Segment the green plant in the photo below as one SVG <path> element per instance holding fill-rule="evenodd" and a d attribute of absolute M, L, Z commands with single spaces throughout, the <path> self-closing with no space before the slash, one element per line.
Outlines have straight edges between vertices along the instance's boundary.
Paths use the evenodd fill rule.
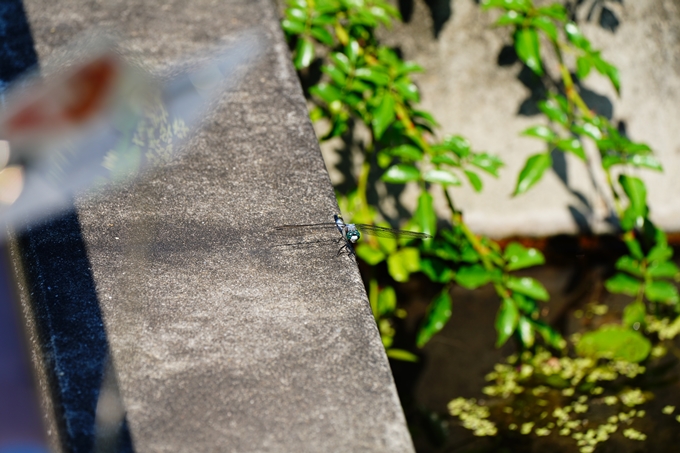
<path fill-rule="evenodd" d="M 533 346 L 537 332 L 552 347 L 561 347 L 563 341 L 557 332 L 539 319 L 539 302 L 548 300 L 549 295 L 541 283 L 531 278 L 516 278 L 512 271 L 543 263 L 544 259 L 539 251 L 513 243 L 503 251 L 495 241 L 474 234 L 464 222 L 462 213 L 455 208 L 453 188 L 467 182 L 477 191 L 484 189 L 479 170 L 497 178 L 503 163 L 499 158 L 486 152 L 475 152 L 465 138 L 457 135 L 438 139 L 434 130 L 437 124 L 432 115 L 416 108 L 420 95 L 409 74 L 422 70 L 418 65 L 404 61 L 392 50 L 379 44 L 374 31 L 380 23 L 387 26 L 399 15 L 391 5 L 379 0 L 291 0 L 282 23 L 293 49 L 293 60 L 298 69 L 304 71 L 313 63 L 319 45 L 326 56 L 321 67 L 323 79 L 308 90 L 313 104 L 310 115 L 314 121 L 326 121 L 328 133 L 321 137 L 322 141 L 344 134 L 357 122 L 366 125 L 371 137 L 364 143 L 361 170 L 356 176 L 356 188 L 339 195 L 341 209 L 357 222 L 383 224 L 379 208 L 368 202 L 369 182 L 377 180 L 394 185 L 415 184 L 419 191 L 417 207 L 404 228 L 433 235 L 435 239 L 418 242 L 371 238 L 357 246 L 357 256 L 372 267 L 385 262 L 390 275 L 397 282 L 406 282 L 414 272 L 423 272 L 431 281 L 444 286 L 432 302 L 416 340 L 420 348 L 445 325 L 451 315 L 450 289 L 455 283 L 471 290 L 490 283 L 494 286 L 501 300 L 497 324 L 498 344 L 502 346 L 514 333 L 524 346 Z M 369 277 L 369 295 L 389 356 L 415 359 L 402 351 L 391 351 L 390 317 L 397 311 L 381 309 L 380 294 L 392 294 L 389 286 L 379 291 L 374 275 Z M 440 186 L 450 210 L 449 227 L 438 228 L 432 192 L 433 186 Z"/>
<path fill-rule="evenodd" d="M 663 169 L 648 145 L 631 141 L 606 118 L 593 112 L 582 99 L 579 82 L 595 70 L 609 79 L 617 93 L 620 89 L 618 69 L 602 57 L 571 19 L 565 6 L 557 3 L 536 7 L 531 0 L 484 0 L 481 8 L 502 10 L 496 26 L 509 27 L 517 57 L 548 86 L 548 94 L 538 105 L 548 122 L 528 128 L 522 134 L 542 140 L 545 149 L 529 157 L 518 177 L 513 196 L 519 196 L 537 185 L 550 167 L 554 151 L 572 153 L 592 172 L 603 172 L 608 183 L 602 194 L 611 200 L 611 211 L 628 252 L 616 262 L 617 273 L 605 282 L 606 290 L 634 297 L 624 312 L 620 324 L 606 325 L 567 341 L 539 317 L 540 306 L 550 295 L 538 280 L 517 277 L 512 272 L 545 263 L 541 252 L 512 241 L 503 250 L 498 243 L 472 232 L 454 203 L 456 187 L 466 183 L 478 192 L 484 189 L 480 171 L 497 178 L 504 162 L 492 154 L 474 151 L 468 140 L 461 136 L 437 137 L 434 117 L 416 107 L 421 96 L 410 75 L 422 69 L 379 43 L 374 32 L 379 23 L 387 26 L 399 15 L 391 5 L 379 0 L 290 0 L 282 25 L 290 41 L 296 68 L 305 73 L 320 54 L 322 78 L 308 90 L 312 120 L 326 124 L 322 141 L 339 136 L 349 140 L 353 126 L 363 124 L 371 136 L 363 142 L 361 168 L 355 176 L 356 186 L 338 195 L 341 210 L 358 222 L 385 224 L 378 203 L 370 204 L 368 194 L 377 181 L 391 185 L 413 185 L 418 192 L 416 209 L 403 227 L 435 236 L 422 241 L 370 238 L 356 247 L 358 257 L 368 265 L 369 299 L 389 357 L 415 361 L 411 352 L 393 348 L 394 318 L 404 316 L 391 283 L 380 287 L 374 269 L 383 262 L 394 282 L 404 282 L 419 271 L 441 288 L 432 301 L 416 338 L 417 347 L 423 347 L 451 318 L 451 291 L 453 284 L 472 290 L 491 283 L 501 300 L 496 319 L 497 347 L 514 337 L 520 352 L 488 377 L 493 382 L 484 390 L 493 400 L 482 406 L 475 401 L 456 399 L 449 410 L 479 436 L 513 432 L 542 436 L 554 433 L 573 436 L 582 452 L 590 452 L 621 425 L 645 413 L 637 407 L 650 397 L 637 383 L 649 364 L 665 355 L 671 339 L 680 329 L 677 283 L 680 276 L 665 234 L 650 221 L 645 182 L 629 173 L 631 168 Z M 610 407 L 610 413 L 595 429 L 582 422 L 590 404 Z M 442 193 L 449 210 L 446 227 L 438 224 L 434 209 L 434 193 Z M 644 434 L 627 425 L 624 434 L 633 439 L 643 440 Z M 592 141 L 600 156 L 589 158 L 585 142 Z M 547 54 L 558 63 L 552 73 L 545 63 Z M 518 411 L 517 406 L 533 410 Z"/>

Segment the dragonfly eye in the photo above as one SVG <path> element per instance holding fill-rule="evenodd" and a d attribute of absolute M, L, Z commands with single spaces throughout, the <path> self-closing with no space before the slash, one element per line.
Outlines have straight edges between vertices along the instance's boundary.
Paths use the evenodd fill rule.
<path fill-rule="evenodd" d="M 355 243 L 356 243 L 357 240 L 359 240 L 361 235 L 360 234 L 358 231 L 352 231 L 347 233 L 347 238 L 350 242 Z"/>

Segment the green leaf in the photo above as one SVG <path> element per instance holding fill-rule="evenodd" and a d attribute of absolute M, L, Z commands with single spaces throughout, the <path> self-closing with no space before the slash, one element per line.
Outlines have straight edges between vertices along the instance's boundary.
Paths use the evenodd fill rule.
<path fill-rule="evenodd" d="M 519 176 L 514 194 L 515 196 L 524 193 L 541 179 L 546 170 L 551 167 L 552 163 L 551 157 L 549 153 L 539 153 L 528 158 L 526 163 Z"/>
<path fill-rule="evenodd" d="M 385 93 L 380 104 L 373 114 L 373 118 L 372 122 L 373 130 L 376 140 L 380 139 L 385 131 L 391 124 L 394 120 L 395 116 L 394 105 L 395 107 L 395 99 L 390 95 Z"/>
<path fill-rule="evenodd" d="M 673 250 L 666 243 L 660 243 L 652 247 L 646 259 L 650 262 L 661 262 L 669 260 L 673 255 Z"/>
<path fill-rule="evenodd" d="M 538 126 L 534 126 L 527 129 L 520 134 L 522 135 L 535 137 L 546 141 L 551 142 L 556 138 L 556 134 L 549 128 L 545 126 L 540 125 Z"/>
<path fill-rule="evenodd" d="M 456 282 L 463 287 L 469 289 L 475 289 L 488 283 L 492 280 L 493 274 L 485 269 L 482 265 L 474 264 L 475 265 L 461 267 L 457 272 L 455 276 Z"/>
<path fill-rule="evenodd" d="M 408 281 L 410 274 L 420 270 L 420 254 L 418 249 L 410 247 L 404 247 L 395 253 L 389 256 L 387 260 L 389 274 L 396 282 L 404 282 Z"/>
<path fill-rule="evenodd" d="M 624 235 L 624 240 L 632 256 L 637 259 L 640 260 L 644 258 L 641 247 L 638 241 L 631 235 Z"/>
<path fill-rule="evenodd" d="M 518 277 L 509 277 L 505 285 L 511 290 L 538 300 L 546 301 L 550 298 L 549 294 L 543 285 L 538 281 L 532 278 L 528 277 L 516 278 Z"/>
<path fill-rule="evenodd" d="M 641 265 L 639 261 L 635 260 L 629 255 L 624 255 L 616 262 L 615 267 L 620 270 L 627 272 L 635 276 L 639 277 L 643 276 L 640 266 Z"/>
<path fill-rule="evenodd" d="M 612 293 L 616 293 L 625 294 L 631 296 L 636 296 L 641 286 L 642 282 L 626 274 L 618 273 L 605 282 L 605 286 L 608 291 Z"/>
<path fill-rule="evenodd" d="M 355 39 L 350 39 L 345 47 L 345 53 L 352 64 L 356 63 L 358 56 L 360 52 L 361 48 L 359 44 Z"/>
<path fill-rule="evenodd" d="M 584 149 L 580 140 L 576 138 L 572 138 L 570 139 L 563 139 L 558 141 L 557 147 L 565 151 L 573 153 L 575 155 L 585 162 L 587 160 L 586 155 Z"/>
<path fill-rule="evenodd" d="M 452 313 L 452 303 L 447 287 L 437 295 L 437 296 L 430 305 L 426 318 L 417 335 L 417 346 L 421 348 L 438 332 L 443 328 L 450 318 Z"/>
<path fill-rule="evenodd" d="M 423 179 L 428 182 L 432 183 L 436 183 L 440 184 L 444 186 L 453 185 L 457 186 L 461 185 L 461 182 L 457 175 L 447 170 L 441 169 L 432 169 L 425 174 Z"/>
<path fill-rule="evenodd" d="M 402 97 L 406 100 L 414 102 L 419 102 L 419 94 L 418 89 L 416 85 L 406 80 L 398 80 L 394 85 L 394 86 Z"/>
<path fill-rule="evenodd" d="M 306 13 L 305 7 L 301 7 L 303 8 L 289 8 L 286 10 L 286 14 L 289 18 L 304 22 L 307 20 L 308 16 L 307 11 Z"/>
<path fill-rule="evenodd" d="M 646 201 L 646 188 L 642 180 L 638 178 L 621 174 L 619 177 L 619 181 L 630 202 L 630 207 L 633 213 L 637 217 L 645 217 L 648 211 Z"/>
<path fill-rule="evenodd" d="M 539 332 L 543 338 L 546 343 L 550 346 L 556 349 L 562 349 L 566 346 L 566 342 L 558 332 L 550 326 L 542 321 L 538 320 L 533 322 L 535 330 Z"/>
<path fill-rule="evenodd" d="M 348 58 L 344 53 L 336 52 L 331 54 L 330 58 L 335 64 L 341 70 L 346 74 L 350 73 L 352 69 L 351 64 Z"/>
<path fill-rule="evenodd" d="M 531 2 L 528 0 L 482 0 L 482 8 L 487 9 L 494 7 L 498 7 L 503 8 L 507 10 L 513 10 L 517 11 L 526 12 L 531 8 Z"/>
<path fill-rule="evenodd" d="M 623 322 L 625 326 L 631 328 L 637 323 L 641 326 L 644 326 L 645 322 L 646 310 L 645 304 L 639 301 L 629 303 L 624 309 L 623 316 Z"/>
<path fill-rule="evenodd" d="M 386 353 L 389 358 L 402 361 L 413 362 L 418 362 L 418 356 L 412 353 L 405 350 L 393 348 L 388 348 L 390 349 L 386 349 Z"/>
<path fill-rule="evenodd" d="M 379 316 L 383 317 L 392 313 L 396 308 L 397 299 L 396 297 L 396 293 L 393 287 L 387 286 L 379 293 L 378 297 L 377 308 Z"/>
<path fill-rule="evenodd" d="M 532 324 L 529 319 L 523 316 L 520 316 L 517 328 L 519 333 L 520 339 L 524 347 L 530 348 L 534 345 L 535 339 L 535 332 Z"/>
<path fill-rule="evenodd" d="M 512 298 L 516 303 L 519 309 L 523 312 L 530 315 L 534 313 L 537 309 L 538 305 L 536 301 L 530 298 L 518 293 L 513 293 Z"/>
<path fill-rule="evenodd" d="M 355 71 L 355 76 L 361 79 L 369 81 L 379 86 L 384 86 L 388 84 L 390 79 L 389 75 L 374 69 L 368 68 L 360 68 Z"/>
<path fill-rule="evenodd" d="M 540 101 L 538 104 L 540 110 L 543 111 L 550 120 L 558 123 L 564 125 L 568 122 L 568 117 L 565 111 L 563 111 L 558 103 L 552 99 L 546 101 Z"/>
<path fill-rule="evenodd" d="M 404 183 L 417 180 L 420 178 L 420 174 L 419 170 L 415 167 L 411 165 L 405 164 L 397 164 L 390 167 L 381 178 L 384 181 L 390 183 Z"/>
<path fill-rule="evenodd" d="M 507 262 L 506 270 L 510 271 L 525 268 L 546 263 L 545 262 L 544 255 L 536 249 L 532 248 L 528 249 L 516 242 L 511 242 L 506 248 L 503 257 Z"/>
<path fill-rule="evenodd" d="M 325 29 L 321 27 L 312 27 L 310 31 L 312 36 L 320 42 L 329 46 L 333 46 L 334 42 L 332 35 Z"/>
<path fill-rule="evenodd" d="M 422 191 L 418 199 L 417 207 L 413 218 L 416 222 L 418 226 L 417 231 L 427 234 L 434 237 L 436 233 L 437 216 L 434 207 L 434 199 L 430 193 L 426 191 Z"/>
<path fill-rule="evenodd" d="M 558 3 L 554 3 L 547 6 L 542 7 L 538 8 L 539 13 L 545 16 L 551 17 L 558 20 L 558 21 L 563 22 L 567 20 L 567 13 L 564 5 Z"/>
<path fill-rule="evenodd" d="M 310 93 L 320 98 L 328 104 L 330 104 L 342 97 L 342 93 L 337 87 L 324 83 L 322 83 L 317 85 L 310 88 Z"/>
<path fill-rule="evenodd" d="M 558 30 L 553 21 L 546 17 L 539 17 L 534 18 L 530 24 L 534 27 L 543 30 L 548 37 L 549 37 L 551 41 L 556 42 L 558 39 Z"/>
<path fill-rule="evenodd" d="M 670 261 L 663 262 L 654 262 L 648 266 L 647 271 L 649 276 L 653 278 L 673 278 L 677 277 L 680 272 L 680 270 L 676 264 Z"/>
<path fill-rule="evenodd" d="M 459 135 L 455 135 L 453 136 L 448 136 L 441 145 L 436 148 L 440 148 L 453 151 L 458 157 L 465 158 L 470 154 L 471 148 L 470 142 L 465 138 Z"/>
<path fill-rule="evenodd" d="M 476 192 L 481 192 L 481 191 L 483 187 L 483 183 L 481 179 L 477 174 L 473 172 L 468 170 L 464 170 L 465 175 L 467 176 L 468 180 Z"/>
<path fill-rule="evenodd" d="M 564 27 L 565 32 L 569 41 L 579 48 L 586 51 L 590 51 L 590 42 L 587 40 L 578 27 L 574 22 L 568 22 Z"/>
<path fill-rule="evenodd" d="M 470 161 L 471 164 L 481 169 L 494 176 L 495 177 L 499 176 L 498 170 L 505 164 L 498 157 L 487 153 L 480 153 L 474 155 Z"/>
<path fill-rule="evenodd" d="M 509 298 L 504 298 L 502 302 L 496 318 L 495 326 L 497 333 L 497 338 L 496 347 L 502 346 L 514 332 L 518 324 L 520 317 L 519 311 L 514 301 Z"/>
<path fill-rule="evenodd" d="M 305 23 L 299 21 L 295 19 L 284 19 L 281 23 L 282 29 L 291 34 L 302 34 L 305 30 Z"/>
<path fill-rule="evenodd" d="M 518 57 L 535 73 L 541 77 L 544 73 L 541 62 L 540 53 L 540 47 L 537 33 L 534 28 L 520 28 L 515 34 L 515 47 Z"/>
<path fill-rule="evenodd" d="M 312 41 L 306 38 L 300 38 L 297 43 L 294 61 L 294 65 L 296 69 L 300 70 L 306 68 L 310 65 L 314 58 L 315 54 L 314 45 Z"/>
<path fill-rule="evenodd" d="M 590 72 L 592 66 L 592 62 L 588 55 L 578 56 L 576 63 L 577 63 L 577 76 L 580 80 L 584 80 Z"/>
<path fill-rule="evenodd" d="M 406 160 L 417 161 L 421 160 L 423 156 L 423 152 L 418 148 L 412 145 L 405 144 L 396 147 L 389 150 L 390 155 L 395 157 L 399 157 Z"/>
<path fill-rule="evenodd" d="M 653 302 L 662 302 L 670 304 L 677 304 L 679 299 L 677 288 L 669 282 L 665 281 L 652 281 L 645 286 L 645 295 L 647 299 Z"/>
<path fill-rule="evenodd" d="M 601 358 L 616 360 L 621 360 L 634 363 L 640 362 L 649 356 L 651 349 L 651 342 L 638 332 L 621 326 L 613 325 L 605 326 L 595 331 L 588 332 L 583 334 L 576 346 L 577 353 L 586 357 L 591 357 L 596 359 Z"/>
<path fill-rule="evenodd" d="M 335 84 L 339 86 L 343 86 L 346 84 L 347 76 L 343 72 L 333 65 L 322 66 L 322 71 L 330 76 L 332 80 Z"/>
<path fill-rule="evenodd" d="M 375 266 L 386 258 L 386 255 L 381 250 L 371 247 L 367 242 L 361 242 L 355 246 L 356 253 L 363 261 L 372 266 Z"/>
<path fill-rule="evenodd" d="M 451 268 L 447 266 L 445 262 L 438 258 L 433 258 L 425 257 L 421 259 L 421 271 L 432 281 L 438 283 L 448 283 L 453 278 L 455 274 Z"/>
<path fill-rule="evenodd" d="M 496 21 L 494 25 L 499 26 L 513 25 L 517 25 L 521 24 L 524 20 L 525 16 L 513 10 L 509 10 L 504 14 Z"/>
<path fill-rule="evenodd" d="M 663 166 L 654 155 L 648 154 L 649 155 L 644 155 L 637 154 L 628 157 L 627 161 L 632 165 L 639 168 L 648 168 L 657 171 L 663 171 Z"/>

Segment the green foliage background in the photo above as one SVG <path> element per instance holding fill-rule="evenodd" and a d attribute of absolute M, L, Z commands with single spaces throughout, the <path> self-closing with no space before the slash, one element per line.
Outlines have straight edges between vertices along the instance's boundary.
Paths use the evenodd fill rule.
<path fill-rule="evenodd" d="M 306 93 L 312 101 L 311 119 L 328 123 L 328 133 L 319 140 L 324 141 L 345 134 L 357 123 L 364 124 L 372 136 L 363 149 L 363 164 L 355 176 L 356 186 L 338 195 L 340 207 L 351 222 L 390 226 L 381 218 L 379 207 L 368 202 L 369 175 L 376 175 L 387 184 L 400 185 L 413 184 L 418 187 L 417 207 L 403 228 L 433 235 L 431 240 L 369 238 L 356 247 L 357 256 L 371 267 L 384 262 L 394 282 L 407 282 L 412 274 L 420 272 L 440 287 L 419 330 L 415 347 L 421 348 L 444 327 L 452 315 L 451 289 L 455 284 L 471 290 L 491 284 L 500 300 L 495 325 L 499 347 L 513 337 L 520 352 L 493 374 L 487 392 L 501 398 L 500 408 L 556 391 L 561 399 L 552 410 L 568 410 L 566 419 L 559 413 L 541 426 L 533 421 L 531 427 L 512 420 L 487 421 L 491 414 L 472 402 L 453 402 L 451 412 L 478 435 L 497 435 L 496 423 L 524 434 L 555 431 L 575 439 L 581 451 L 587 452 L 609 437 L 615 424 L 633 417 L 617 414 L 617 420 L 588 438 L 574 416 L 592 397 L 628 408 L 646 400 L 623 397 L 636 388 L 622 382 L 644 373 L 645 362 L 664 355 L 663 344 L 676 334 L 668 329 L 678 319 L 678 267 L 671 261 L 673 253 L 665 234 L 650 221 L 645 183 L 630 172 L 636 168 L 663 170 L 649 146 L 629 140 L 607 119 L 592 112 L 582 99 L 577 83 L 596 71 L 609 79 L 616 92 L 621 91 L 618 69 L 600 55 L 573 20 L 567 8 L 559 2 L 538 7 L 529 0 L 483 0 L 480 8 L 501 11 L 494 25 L 507 29 L 519 59 L 551 88 L 539 105 L 549 124 L 529 127 L 521 134 L 538 139 L 543 150 L 530 156 L 517 177 L 513 196 L 519 196 L 536 186 L 552 164 L 551 152 L 572 153 L 588 167 L 599 166 L 606 176 L 621 239 L 629 251 L 616 262 L 617 273 L 606 282 L 607 291 L 629 295 L 632 299 L 619 325 L 606 326 L 568 342 L 540 317 L 541 305 L 551 297 L 541 282 L 532 278 L 515 276 L 515 271 L 545 263 L 541 251 L 513 242 L 502 249 L 496 241 L 472 233 L 455 203 L 452 187 L 468 184 L 479 193 L 484 187 L 482 173 L 499 178 L 504 162 L 493 154 L 475 151 L 470 141 L 459 135 L 440 137 L 436 132 L 438 125 L 433 115 L 418 108 L 420 93 L 410 77 L 423 68 L 400 58 L 395 51 L 381 44 L 375 34 L 377 26 L 389 27 L 400 15 L 392 5 L 381 0 L 289 0 L 282 26 L 290 43 L 295 67 L 304 74 L 318 57 L 324 77 Z M 393 348 L 394 318 L 403 316 L 393 285 L 379 285 L 374 272 L 369 272 L 369 298 L 388 356 L 401 360 L 418 360 L 411 351 Z M 440 186 L 449 211 L 447 219 L 436 219 L 433 187 Z M 590 160 L 583 149 L 587 140 L 599 149 L 599 161 Z M 547 74 L 545 57 L 558 61 L 558 74 Z M 513 391 L 502 390 L 513 382 Z"/>

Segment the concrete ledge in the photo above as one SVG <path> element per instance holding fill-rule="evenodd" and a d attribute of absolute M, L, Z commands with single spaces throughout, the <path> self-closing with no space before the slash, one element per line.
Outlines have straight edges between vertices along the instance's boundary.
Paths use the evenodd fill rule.
<path fill-rule="evenodd" d="M 99 2 L 68 0 L 60 3 L 26 0 L 25 4 L 39 57 L 44 58 L 89 27 L 112 27 L 145 64 L 162 64 L 207 44 L 257 26 L 269 42 L 263 57 L 249 69 L 245 80 L 220 101 L 218 109 L 189 144 L 186 154 L 133 186 L 101 198 L 77 198 L 73 218 L 52 221 L 19 242 L 27 275 L 23 306 L 43 309 L 41 319 L 50 319 L 58 309 L 67 328 L 39 330 L 48 337 L 38 338 L 39 350 L 34 351 L 48 369 L 57 415 L 66 423 L 59 428 L 60 444 L 65 451 L 89 451 L 97 424 L 92 405 L 110 362 L 124 410 L 132 450 L 142 452 L 253 451 L 290 452 L 345 451 L 414 451 L 390 371 L 356 265 L 350 257 L 337 255 L 336 234 L 286 237 L 272 230 L 277 224 L 329 221 L 338 208 L 273 6 L 268 0 L 173 3 L 141 1 Z M 68 355 L 77 373 L 80 361 L 93 366 L 88 386 L 64 378 L 56 364 Z M 48 277 L 62 270 L 60 284 L 50 285 Z M 80 240 L 84 255 L 70 252 L 72 244 Z M 75 236 L 60 229 L 80 225 Z"/>

